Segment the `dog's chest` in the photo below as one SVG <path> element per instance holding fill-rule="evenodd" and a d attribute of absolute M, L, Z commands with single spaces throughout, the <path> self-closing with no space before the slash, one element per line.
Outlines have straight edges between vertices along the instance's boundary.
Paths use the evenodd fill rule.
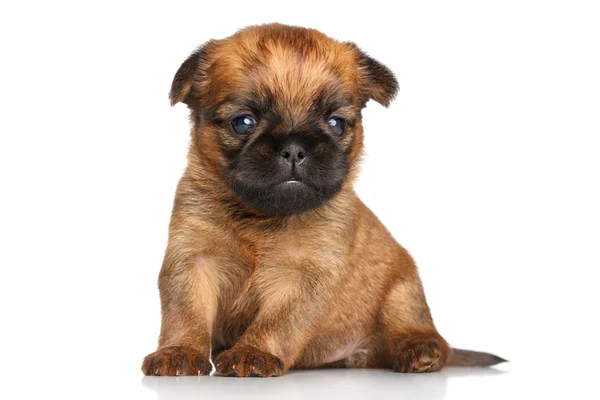
<path fill-rule="evenodd" d="M 221 313 L 218 317 L 221 334 L 224 343 L 233 343 L 240 337 L 259 314 L 262 306 L 268 303 L 272 305 L 283 304 L 288 301 L 299 301 L 293 297 L 299 287 L 306 284 L 307 278 L 314 282 L 314 275 L 320 267 L 327 269 L 339 264 L 341 251 L 333 244 L 322 241 L 318 243 L 310 238 L 294 233 L 283 232 L 271 238 L 252 248 L 253 255 L 252 262 L 247 265 L 248 271 L 243 277 L 221 308 Z M 246 250 L 246 254 L 251 252 Z"/>
<path fill-rule="evenodd" d="M 312 262 L 308 256 L 310 252 L 310 246 L 299 243 L 283 243 L 277 241 L 257 249 L 253 264 L 248 266 L 249 271 L 236 286 L 238 287 L 230 301 L 230 305 L 227 309 L 228 319 L 235 320 L 243 320 L 254 317 L 260 308 L 260 304 L 277 296 L 283 296 L 294 286 L 301 285 L 304 277 L 304 266 Z"/>

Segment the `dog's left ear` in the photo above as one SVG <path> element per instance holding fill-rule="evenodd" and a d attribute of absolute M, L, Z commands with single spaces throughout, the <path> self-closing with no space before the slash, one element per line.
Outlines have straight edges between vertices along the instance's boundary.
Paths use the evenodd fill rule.
<path fill-rule="evenodd" d="M 357 52 L 359 68 L 363 71 L 366 81 L 367 89 L 369 97 L 387 108 L 397 94 L 399 89 L 398 81 L 392 71 L 387 67 L 371 57 L 363 51 L 354 43 L 348 43 Z"/>
<path fill-rule="evenodd" d="M 210 41 L 201 46 L 188 57 L 181 65 L 174 77 L 169 95 L 172 107 L 179 102 L 183 102 L 189 105 L 189 98 L 193 83 L 195 79 L 201 79 L 201 77 L 204 73 L 208 62 L 208 56 L 215 43 L 214 41 Z"/>

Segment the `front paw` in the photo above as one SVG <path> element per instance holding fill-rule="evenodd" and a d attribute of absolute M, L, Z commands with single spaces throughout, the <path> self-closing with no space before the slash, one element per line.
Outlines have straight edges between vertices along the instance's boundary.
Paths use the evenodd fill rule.
<path fill-rule="evenodd" d="M 217 356 L 215 360 L 215 368 L 219 375 L 224 376 L 253 377 L 268 377 L 279 376 L 283 374 L 283 362 L 278 358 L 270 354 L 250 346 L 234 346 L 232 349 L 224 351 Z"/>
<path fill-rule="evenodd" d="M 445 343 L 436 338 L 418 337 L 420 338 L 410 338 L 401 342 L 396 347 L 394 352 L 393 369 L 397 372 L 411 373 L 432 372 L 439 371 L 443 366 L 446 357 L 447 351 L 444 351 L 447 347 Z"/>
<path fill-rule="evenodd" d="M 189 376 L 208 375 L 212 370 L 212 366 L 207 356 L 197 350 L 184 346 L 173 346 L 160 349 L 144 358 L 142 370 L 145 375 L 164 376 L 174 376 L 185 375 Z"/>

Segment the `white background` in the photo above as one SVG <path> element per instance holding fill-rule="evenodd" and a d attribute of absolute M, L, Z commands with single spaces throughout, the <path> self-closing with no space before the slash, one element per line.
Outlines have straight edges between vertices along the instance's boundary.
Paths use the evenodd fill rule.
<path fill-rule="evenodd" d="M 0 398 L 210 398 L 281 396 L 294 399 L 372 397 L 478 399 L 565 396 L 592 398 L 598 395 L 598 281 L 600 230 L 600 27 L 598 3 L 573 1 L 333 2 L 293 2 L 143 2 L 3 3 L 0 7 L 0 267 Z M 156 282 L 167 238 L 167 227 L 176 184 L 185 166 L 189 129 L 185 105 L 170 108 L 167 96 L 174 73 L 191 51 L 209 38 L 222 38 L 247 25 L 275 21 L 314 27 L 335 38 L 352 41 L 396 72 L 401 85 L 400 95 L 388 110 L 373 102 L 363 111 L 367 154 L 357 192 L 417 260 L 439 331 L 455 346 L 490 351 L 512 362 L 490 370 L 449 369 L 439 374 L 405 376 L 384 371 L 321 371 L 298 373 L 270 380 L 242 380 L 219 378 L 141 378 L 141 358 L 155 349 L 159 328 L 159 300 Z"/>

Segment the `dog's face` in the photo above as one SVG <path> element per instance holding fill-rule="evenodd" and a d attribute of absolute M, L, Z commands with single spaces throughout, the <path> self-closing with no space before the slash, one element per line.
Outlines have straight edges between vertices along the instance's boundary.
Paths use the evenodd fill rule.
<path fill-rule="evenodd" d="M 362 52 L 353 43 L 340 43 L 314 30 L 275 24 L 247 28 L 224 40 L 210 41 L 195 52 L 182 64 L 174 79 L 170 94 L 172 104 L 182 101 L 192 109 L 193 141 L 204 169 L 222 181 L 238 199 L 264 214 L 285 215 L 298 213 L 319 207 L 334 196 L 351 179 L 362 150 L 361 110 L 370 97 L 386 107 L 398 91 L 397 81 L 388 69 Z"/>

